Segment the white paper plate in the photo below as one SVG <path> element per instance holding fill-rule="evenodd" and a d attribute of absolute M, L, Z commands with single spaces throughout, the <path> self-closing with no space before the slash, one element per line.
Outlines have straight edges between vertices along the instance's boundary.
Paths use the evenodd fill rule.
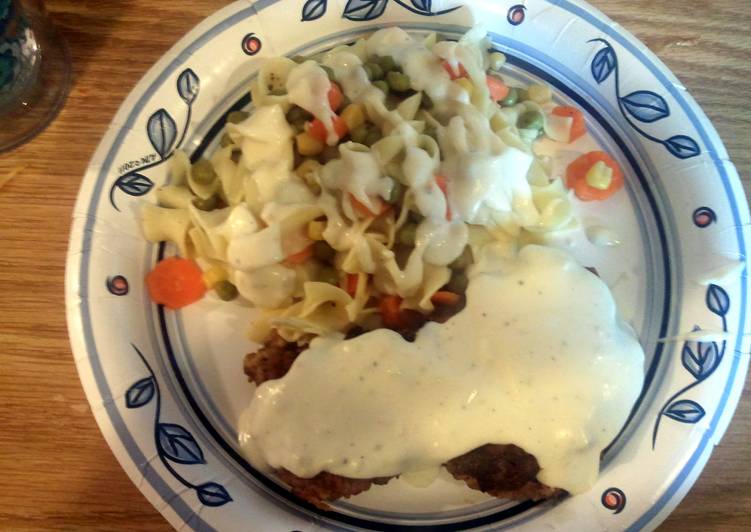
<path fill-rule="evenodd" d="M 710 122 L 681 85 L 653 54 L 609 19 L 582 1 L 532 0 L 519 5 L 501 1 L 475 1 L 462 5 L 426 0 L 238 1 L 204 21 L 160 60 L 139 83 L 119 111 L 88 168 L 76 205 L 67 268 L 66 298 L 71 341 L 81 379 L 104 436 L 132 480 L 173 525 L 197 529 L 283 531 L 335 528 L 460 530 L 478 527 L 577 530 L 651 529 L 664 519 L 693 483 L 728 424 L 742 389 L 748 364 L 746 330 L 747 281 L 743 264 L 749 213 L 739 178 Z M 501 502 L 442 479 L 423 491 L 395 481 L 320 512 L 290 496 L 285 487 L 253 470 L 237 451 L 235 421 L 251 394 L 241 367 L 243 354 L 254 348 L 243 335 L 253 311 L 208 298 L 179 312 L 167 312 L 149 302 L 142 279 L 166 249 L 144 242 L 136 215 L 141 201 L 153 201 L 151 191 L 166 180 L 165 160 L 179 147 L 195 157 L 213 148 L 226 112 L 249 104 L 245 88 L 264 57 L 319 51 L 392 23 L 414 32 L 438 31 L 456 37 L 477 22 L 485 23 L 495 46 L 507 53 L 513 76 L 525 81 L 538 80 L 553 86 L 558 100 L 582 107 L 594 139 L 626 169 L 628 190 L 615 200 L 588 207 L 581 215 L 617 226 L 625 245 L 604 251 L 581 242 L 574 248 L 581 261 L 595 266 L 611 286 L 622 309 L 639 333 L 648 357 L 646 386 L 629 422 L 604 457 L 601 477 L 590 492 L 555 503 Z M 659 341 L 697 328 L 716 332 L 715 341 Z M 709 283 L 709 272 L 731 271 Z"/>

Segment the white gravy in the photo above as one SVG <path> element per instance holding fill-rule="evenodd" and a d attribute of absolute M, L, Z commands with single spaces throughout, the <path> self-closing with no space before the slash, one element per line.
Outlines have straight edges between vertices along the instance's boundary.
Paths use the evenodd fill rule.
<path fill-rule="evenodd" d="M 615 303 L 605 283 L 582 267 L 563 251 L 529 245 L 496 272 L 478 274 L 471 279 L 466 308 L 444 324 L 428 323 L 410 344 L 393 331 L 380 329 L 352 339 L 318 338 L 297 359 L 285 377 L 261 384 L 240 422 L 240 441 L 246 454 L 260 468 L 284 468 L 301 477 L 312 477 L 323 470 L 354 479 L 433 470 L 449 460 L 487 443 L 516 444 L 536 457 L 541 467 L 539 481 L 578 494 L 593 485 L 598 473 L 600 451 L 614 438 L 626 419 L 642 386 L 644 354 L 633 332 L 618 317 Z"/>

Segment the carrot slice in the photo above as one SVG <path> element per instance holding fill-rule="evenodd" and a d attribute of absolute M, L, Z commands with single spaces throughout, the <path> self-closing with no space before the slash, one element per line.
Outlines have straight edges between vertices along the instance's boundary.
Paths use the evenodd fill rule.
<path fill-rule="evenodd" d="M 458 74 L 452 67 L 448 61 L 444 60 L 442 62 L 442 66 L 449 75 L 452 80 L 455 80 L 463 77 L 467 77 L 468 73 L 461 63 L 458 64 Z"/>
<path fill-rule="evenodd" d="M 437 305 L 444 306 L 454 306 L 458 304 L 461 298 L 458 294 L 448 291 L 436 291 L 431 298 L 431 302 Z"/>
<path fill-rule="evenodd" d="M 358 213 L 366 217 L 377 217 L 386 213 L 390 210 L 391 206 L 379 198 L 372 198 L 373 203 L 375 203 L 378 210 L 375 212 L 371 211 L 368 207 L 357 199 L 354 195 L 350 193 L 349 197 L 353 207 Z"/>
<path fill-rule="evenodd" d="M 337 83 L 331 81 L 331 87 L 328 93 L 328 99 L 330 106 L 333 111 L 337 111 L 341 106 L 343 102 L 343 95 L 341 89 Z"/>
<path fill-rule="evenodd" d="M 286 257 L 284 262 L 290 265 L 296 265 L 303 264 L 313 256 L 313 245 L 309 245 L 303 249 Z"/>
<path fill-rule="evenodd" d="M 357 287 L 359 278 L 358 274 L 347 274 L 345 278 L 345 290 L 351 297 L 355 297 L 357 291 Z"/>
<path fill-rule="evenodd" d="M 490 94 L 491 99 L 495 102 L 501 101 L 509 95 L 510 89 L 503 81 L 498 78 L 488 75 L 486 75 L 486 83 L 488 87 Z"/>
<path fill-rule="evenodd" d="M 170 309 L 177 309 L 188 305 L 202 298 L 207 290 L 203 278 L 203 273 L 196 263 L 192 260 L 176 257 L 171 257 L 160 261 L 146 277 L 146 282 L 149 294 L 153 301 Z"/>
<path fill-rule="evenodd" d="M 553 109 L 552 114 L 557 116 L 573 118 L 569 138 L 569 143 L 573 142 L 586 134 L 586 125 L 582 111 L 577 108 L 568 106 L 558 106 Z"/>
<path fill-rule="evenodd" d="M 450 221 L 452 218 L 452 213 L 449 202 L 448 197 L 448 189 L 447 178 L 444 176 L 439 174 L 435 176 L 435 180 L 437 185 L 444 195 L 446 200 L 446 212 L 445 214 L 446 220 Z"/>
<path fill-rule="evenodd" d="M 322 121 L 318 119 L 315 119 L 308 123 L 308 127 L 307 130 L 310 135 L 320 141 L 326 142 L 328 136 L 328 132 Z M 347 135 L 348 129 L 345 121 L 339 115 L 334 115 L 332 119 L 334 131 L 338 138 L 341 139 Z"/>
<path fill-rule="evenodd" d="M 613 195 L 624 186 L 624 180 L 622 170 L 615 160 L 606 153 L 601 151 L 594 151 L 585 154 L 579 157 L 568 166 L 566 172 L 566 185 L 573 190 L 578 198 L 583 201 L 605 200 Z M 587 183 L 586 176 L 589 171 L 597 162 L 603 162 L 612 169 L 612 180 L 610 185 L 607 189 L 601 190 L 591 186 Z"/>
<path fill-rule="evenodd" d="M 379 308 L 382 318 L 383 324 L 389 328 L 401 328 L 404 323 L 401 310 L 402 297 L 394 295 L 384 295 L 379 303 Z"/>

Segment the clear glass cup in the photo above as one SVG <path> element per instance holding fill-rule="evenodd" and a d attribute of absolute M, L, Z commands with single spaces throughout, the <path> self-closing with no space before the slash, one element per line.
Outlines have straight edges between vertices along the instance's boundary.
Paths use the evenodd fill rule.
<path fill-rule="evenodd" d="M 71 64 L 68 46 L 54 28 L 40 0 L 0 0 L 0 152 L 11 150 L 29 140 L 45 129 L 58 113 L 67 96 L 71 81 Z"/>

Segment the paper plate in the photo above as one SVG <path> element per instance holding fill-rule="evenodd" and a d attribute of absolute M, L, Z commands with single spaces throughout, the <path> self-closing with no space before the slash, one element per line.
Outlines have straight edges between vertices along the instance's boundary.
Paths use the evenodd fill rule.
<path fill-rule="evenodd" d="M 743 262 L 749 213 L 739 178 L 709 120 L 666 67 L 638 41 L 592 7 L 580 1 L 477 1 L 460 4 L 426 0 L 262 0 L 232 4 L 201 23 L 150 70 L 124 103 L 91 161 L 76 204 L 67 267 L 66 299 L 70 336 L 80 377 L 101 430 L 125 470 L 150 502 L 176 527 L 200 530 L 441 529 L 503 528 L 579 530 L 651 529 L 664 519 L 691 486 L 728 425 L 743 385 L 748 365 L 746 331 L 748 288 Z M 598 249 L 584 242 L 574 247 L 580 260 L 595 267 L 611 286 L 622 310 L 637 331 L 647 354 L 645 387 L 628 423 L 604 455 L 601 476 L 589 492 L 554 503 L 515 502 L 492 499 L 442 478 L 422 491 L 397 480 L 321 511 L 292 497 L 284 485 L 254 470 L 238 451 L 235 426 L 251 392 L 242 371 L 242 356 L 254 346 L 244 337 L 253 309 L 208 298 L 177 313 L 151 304 L 144 286 L 144 275 L 170 249 L 145 243 L 139 228 L 138 209 L 167 178 L 165 161 L 179 148 L 196 158 L 214 146 L 226 112 L 250 105 L 246 86 L 264 58 L 321 51 L 393 23 L 415 33 L 437 31 L 452 39 L 480 21 L 485 24 L 494 45 L 508 55 L 510 77 L 552 85 L 558 101 L 583 108 L 593 139 L 617 158 L 627 175 L 627 192 L 616 202 L 584 208 L 582 215 L 617 227 L 623 244 L 617 248 Z M 699 327 L 702 336 L 679 336 Z"/>

